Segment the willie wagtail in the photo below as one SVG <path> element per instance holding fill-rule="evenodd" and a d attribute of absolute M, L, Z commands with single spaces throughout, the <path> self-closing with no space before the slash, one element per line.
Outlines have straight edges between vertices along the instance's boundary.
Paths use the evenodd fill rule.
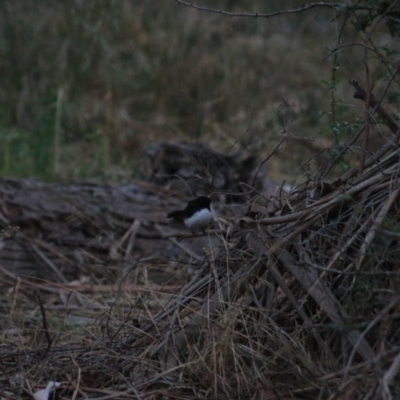
<path fill-rule="evenodd" d="M 185 209 L 181 210 L 173 211 L 167 214 L 167 217 L 179 221 L 183 221 L 187 228 L 192 230 L 197 229 L 204 229 L 213 219 L 213 215 L 210 208 L 211 200 L 205 196 L 201 196 L 193 200 L 189 201 Z"/>

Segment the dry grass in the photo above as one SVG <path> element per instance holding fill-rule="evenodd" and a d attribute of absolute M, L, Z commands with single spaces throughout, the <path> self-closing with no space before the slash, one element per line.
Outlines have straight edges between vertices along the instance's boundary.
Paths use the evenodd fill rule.
<path fill-rule="evenodd" d="M 366 153 L 365 161 L 327 183 L 327 169 L 304 165 L 303 183 L 288 193 L 268 199 L 255 191 L 247 192 L 244 217 L 225 217 L 206 237 L 178 238 L 159 216 L 172 197 L 167 188 L 158 189 L 142 181 L 153 202 L 130 203 L 135 192 L 111 185 L 103 190 L 77 185 L 82 195 L 74 202 L 63 202 L 49 190 L 51 205 L 43 221 L 31 220 L 19 231 L 6 222 L 20 219 L 18 203 L 2 198 L 1 222 L 9 231 L 3 232 L 1 252 L 9 240 L 32 249 L 41 242 L 41 254 L 53 255 L 43 263 L 55 269 L 62 283 L 24 276 L 1 266 L 0 339 L 0 396 L 9 399 L 29 398 L 32 392 L 53 380 L 61 383 L 55 398 L 138 399 L 394 399 L 400 396 L 399 242 L 400 180 L 399 128 L 373 96 L 362 95 L 353 81 L 360 98 L 375 110 L 349 128 L 338 129 L 337 134 L 353 134 L 362 124 L 386 144 L 373 154 L 345 139 L 346 149 Z M 94 7 L 95 3 L 76 1 L 73 6 L 43 2 L 40 6 L 3 2 L 3 53 L 9 56 L 0 66 L 6 77 L 6 87 L 0 90 L 6 147 L 2 150 L 4 174 L 28 175 L 34 171 L 49 178 L 92 177 L 109 170 L 109 177 L 125 177 L 143 147 L 156 138 L 193 140 L 199 138 L 225 150 L 234 144 L 248 152 L 267 153 L 275 148 L 279 130 L 306 132 L 300 136 L 316 135 L 322 126 L 316 124 L 312 110 L 329 106 L 330 99 L 321 89 L 320 80 L 331 75 L 317 50 L 321 31 L 336 38 L 327 18 L 316 15 L 263 23 L 258 20 L 224 19 L 165 3 L 131 2 L 110 3 L 107 9 Z M 50 225 L 57 206 L 63 213 L 61 228 L 87 231 L 92 240 L 83 248 L 69 243 L 74 262 L 63 254 L 61 234 L 46 243 L 40 234 Z M 155 246 L 149 259 L 135 253 L 139 240 L 133 219 Z M 174 266 L 169 285 L 155 284 L 155 275 Z M 290 160 L 278 162 L 283 171 L 297 161 L 292 151 Z M 386 128 L 373 122 L 377 115 L 390 128 L 392 136 L 387 139 Z M 393 78 L 381 81 L 390 88 L 398 72 L 388 66 Z M 83 276 L 90 281 L 68 281 L 65 276 Z M 358 59 L 348 59 L 342 64 L 359 68 Z M 27 27 L 32 20 L 38 21 L 28 35 Z M 108 201 L 94 208 L 102 194 Z M 249 11 L 262 5 L 246 2 Z M 289 99 L 277 115 L 282 98 Z M 119 204 L 109 209 L 115 194 Z M 125 222 L 122 207 L 131 212 Z M 132 253 L 124 247 L 130 240 Z M 34 193 L 34 183 L 27 190 Z"/>
<path fill-rule="evenodd" d="M 211 230 L 203 243 L 204 255 L 185 262 L 185 253 L 191 255 L 198 237 L 180 242 L 159 223 L 147 224 L 146 229 L 162 233 L 159 244 L 169 241 L 173 247 L 181 244 L 182 255 L 173 261 L 182 268 L 189 267 L 194 271 L 187 283 L 179 287 L 154 285 L 149 270 L 155 260 L 145 262 L 146 268 L 134 264 L 121 271 L 105 268 L 103 276 L 98 272 L 89 279 L 96 284 L 81 282 L 57 284 L 18 277 L 2 268 L 2 325 L 13 330 L 3 329 L 1 339 L 3 372 L 0 376 L 2 395 L 11 399 L 25 398 L 29 390 L 44 387 L 50 379 L 63 383 L 57 390 L 57 398 L 186 399 L 202 398 L 219 399 L 305 399 L 396 398 L 399 394 L 398 371 L 400 367 L 399 346 L 400 340 L 398 246 L 399 183 L 398 166 L 400 155 L 397 146 L 388 146 L 366 165 L 361 175 L 357 168 L 342 176 L 322 193 L 317 182 L 300 187 L 290 195 L 267 200 L 261 196 L 250 197 L 245 206 L 253 210 L 244 217 L 219 219 L 220 229 Z"/>

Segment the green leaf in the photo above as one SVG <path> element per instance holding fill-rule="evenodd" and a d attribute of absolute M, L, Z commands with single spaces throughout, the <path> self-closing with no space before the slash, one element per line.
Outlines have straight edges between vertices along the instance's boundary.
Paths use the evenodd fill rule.
<path fill-rule="evenodd" d="M 389 93 L 388 96 L 388 103 L 391 104 L 392 104 L 398 101 L 400 97 L 400 93 L 399 92 L 395 92 L 393 93 Z"/>
<path fill-rule="evenodd" d="M 393 37 L 397 35 L 400 27 L 400 21 L 396 19 L 392 18 L 387 18 L 386 23 L 386 25 L 388 29 L 391 36 Z"/>
<path fill-rule="evenodd" d="M 321 82 L 325 84 L 330 91 L 334 91 L 336 90 L 338 85 L 341 80 L 340 78 L 334 78 L 336 79 L 328 80 L 321 80 Z"/>
<path fill-rule="evenodd" d="M 334 7 L 337 12 L 343 12 L 350 8 L 349 7 L 346 3 L 336 3 Z"/>
<path fill-rule="evenodd" d="M 395 55 L 399 55 L 400 53 L 398 50 L 396 50 L 388 48 L 386 45 L 381 47 L 385 52 L 386 53 L 386 57 L 389 57 Z"/>
<path fill-rule="evenodd" d="M 365 31 L 368 26 L 370 25 L 373 20 L 373 18 L 368 14 L 362 14 L 356 16 L 356 21 L 352 21 L 352 22 L 354 26 L 357 31 Z"/>

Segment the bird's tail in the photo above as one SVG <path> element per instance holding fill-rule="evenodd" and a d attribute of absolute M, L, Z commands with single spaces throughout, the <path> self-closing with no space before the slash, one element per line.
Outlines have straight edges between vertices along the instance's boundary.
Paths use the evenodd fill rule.
<path fill-rule="evenodd" d="M 177 211 L 173 211 L 167 214 L 167 218 L 172 218 L 176 220 L 182 220 L 183 218 L 182 211 L 178 210 Z"/>

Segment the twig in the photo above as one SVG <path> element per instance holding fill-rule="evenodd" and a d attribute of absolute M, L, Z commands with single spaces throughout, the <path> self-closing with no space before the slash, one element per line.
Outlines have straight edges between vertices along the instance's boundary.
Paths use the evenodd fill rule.
<path fill-rule="evenodd" d="M 379 102 L 378 102 L 375 97 L 371 92 L 369 102 L 370 107 L 374 107 L 379 116 L 384 120 L 391 131 L 394 135 L 399 131 L 399 127 L 396 123 L 385 110 L 381 107 Z M 353 96 L 354 98 L 363 100 L 365 103 L 367 100 L 368 94 L 359 84 L 356 79 L 353 78 L 348 81 L 356 90 Z M 390 84 L 393 80 L 398 72 L 398 69 L 392 75 L 387 88 L 388 88 Z"/>
<path fill-rule="evenodd" d="M 253 187 L 260 169 L 262 165 L 266 162 L 273 156 L 281 150 L 281 146 L 285 139 L 286 139 L 286 135 L 283 135 L 281 139 L 273 151 L 264 159 L 259 163 L 255 172 L 254 175 L 251 185 L 251 187 Z"/>
<path fill-rule="evenodd" d="M 201 310 L 193 316 L 186 326 L 173 335 L 173 345 L 168 348 L 164 356 L 166 365 L 168 369 L 172 369 L 176 367 L 178 363 L 177 355 L 181 353 L 183 349 L 201 333 L 201 330 L 209 319 L 225 308 L 227 304 L 230 304 L 245 290 L 247 279 L 242 279 L 244 271 L 238 270 L 229 282 L 227 282 L 221 290 L 215 292 L 207 297 L 203 303 Z"/>
<path fill-rule="evenodd" d="M 307 315 L 303 308 L 299 303 L 294 295 L 286 283 L 285 280 L 277 269 L 275 265 L 269 268 L 273 277 L 276 282 L 281 288 L 301 317 L 305 323 L 309 323 L 310 319 Z M 314 335 L 317 341 L 320 348 L 322 354 L 329 355 L 331 363 L 334 359 L 333 356 L 328 347 L 318 332 L 314 331 Z"/>
<path fill-rule="evenodd" d="M 238 13 L 217 9 L 201 6 L 195 4 L 180 0 L 174 0 L 178 5 L 182 5 L 193 8 L 199 11 L 203 11 L 222 15 L 232 17 L 264 18 L 268 19 L 269 18 L 287 14 L 292 14 L 304 12 L 309 10 L 313 8 L 319 8 L 340 9 L 343 5 L 343 3 L 329 3 L 319 2 L 304 4 L 298 8 L 286 10 L 281 10 L 276 12 L 268 13 Z M 365 7 L 362 8 L 365 9 Z"/>
<path fill-rule="evenodd" d="M 42 321 L 43 331 L 45 335 L 47 342 L 47 347 L 43 355 L 43 357 L 47 355 L 51 347 L 53 340 L 50 335 L 47 322 L 46 314 L 42 301 L 41 297 L 39 293 L 37 293 L 37 297 L 42 317 Z"/>
<path fill-rule="evenodd" d="M 133 221 L 133 222 L 129 228 L 124 234 L 121 239 L 116 242 L 110 246 L 110 250 L 109 251 L 110 257 L 114 258 L 114 259 L 118 258 L 118 251 L 123 245 L 125 241 L 129 238 L 128 246 L 127 247 L 124 258 L 125 260 L 129 257 L 131 250 L 133 246 L 134 240 L 139 230 L 141 225 L 141 221 L 137 219 Z"/>
<path fill-rule="evenodd" d="M 393 300 L 378 314 L 375 317 L 358 337 L 355 343 L 353 343 L 354 346 L 349 356 L 344 374 L 347 375 L 350 370 L 351 365 L 356 351 L 360 348 L 363 341 L 365 341 L 364 337 L 386 314 L 392 307 L 398 304 L 399 298 L 397 297 Z"/>
<path fill-rule="evenodd" d="M 399 353 L 394 359 L 390 367 L 381 379 L 378 391 L 379 391 L 381 395 L 383 400 L 392 400 L 393 398 L 390 393 L 389 385 L 393 379 L 394 379 L 398 372 L 400 368 L 400 351 Z"/>
<path fill-rule="evenodd" d="M 80 385 L 81 377 L 81 369 L 79 365 L 76 362 L 74 358 L 72 358 L 72 362 L 74 363 L 78 370 L 78 375 L 77 382 L 75 386 L 75 387 L 71 400 L 76 400 L 76 398 L 78 394 Z"/>
<path fill-rule="evenodd" d="M 67 283 L 68 281 L 64 276 L 62 273 L 56 266 L 43 252 L 38 249 L 38 247 L 33 244 L 30 245 L 31 249 L 38 255 L 41 260 L 51 268 L 56 275 L 63 283 Z"/>
<path fill-rule="evenodd" d="M 281 261 L 285 268 L 291 273 L 307 292 L 314 299 L 321 309 L 325 311 L 333 323 L 335 323 L 344 328 L 344 323 L 343 318 L 346 318 L 346 314 L 339 302 L 332 293 L 323 283 L 319 278 L 316 271 L 311 270 L 313 269 L 300 268 L 295 262 L 287 251 L 282 251 L 278 256 L 279 261 Z M 368 343 L 360 334 L 357 330 L 353 329 L 345 333 L 348 340 L 353 346 L 353 352 L 357 351 L 365 361 L 372 359 L 374 356 L 374 352 Z"/>
<path fill-rule="evenodd" d="M 132 229 L 129 238 L 128 244 L 125 255 L 125 260 L 126 260 L 130 257 L 134 244 L 136 236 L 141 226 L 141 221 L 139 220 L 135 220 L 132 226 Z"/>
<path fill-rule="evenodd" d="M 375 237 L 376 232 L 381 225 L 386 215 L 390 209 L 400 192 L 400 186 L 398 186 L 393 192 L 390 196 L 385 204 L 383 204 L 375 219 L 374 223 L 366 236 L 361 247 L 355 263 L 358 271 L 367 252 L 367 248 L 371 245 Z"/>
<path fill-rule="evenodd" d="M 367 61 L 367 49 L 365 49 L 364 63 L 366 72 L 366 80 L 367 88 L 365 104 L 365 127 L 364 138 L 362 146 L 364 150 L 361 153 L 361 157 L 359 167 L 359 172 L 361 175 L 364 169 L 365 157 L 367 149 L 368 142 L 370 129 L 370 110 L 369 112 L 370 104 L 370 99 L 373 88 L 373 83 L 371 86 L 370 77 L 370 73 Z"/>

